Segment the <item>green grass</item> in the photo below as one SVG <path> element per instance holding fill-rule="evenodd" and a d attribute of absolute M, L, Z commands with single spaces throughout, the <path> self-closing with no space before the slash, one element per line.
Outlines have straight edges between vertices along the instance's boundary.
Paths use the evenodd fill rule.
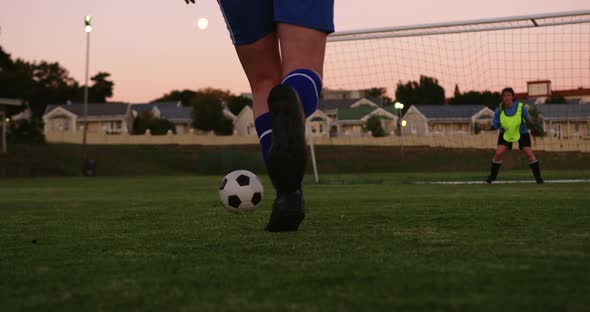
<path fill-rule="evenodd" d="M 51 178 L 0 180 L 0 310 L 94 311 L 98 310 L 207 311 L 403 311 L 407 310 L 562 311 L 588 311 L 590 301 L 590 184 L 500 185 L 416 185 L 415 181 L 482 178 L 474 173 L 396 174 L 322 176 L 324 184 L 305 184 L 308 215 L 299 232 L 274 234 L 261 231 L 269 215 L 272 199 L 267 177 L 263 177 L 267 192 L 262 208 L 252 214 L 234 215 L 225 212 L 218 203 L 217 190 L 220 177 L 145 177 Z M 589 177 L 589 172 L 548 172 L 545 178 Z M 530 178 L 529 171 L 505 171 L 501 177 L 508 179 Z"/>

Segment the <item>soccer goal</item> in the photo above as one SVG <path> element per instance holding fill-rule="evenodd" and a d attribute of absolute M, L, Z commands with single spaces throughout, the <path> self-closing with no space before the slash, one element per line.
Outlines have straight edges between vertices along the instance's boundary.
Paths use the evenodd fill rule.
<path fill-rule="evenodd" d="M 478 90 L 500 91 L 504 86 L 512 86 L 518 94 L 527 92 L 527 81 L 551 81 L 553 90 L 571 90 L 590 87 L 590 10 L 584 11 L 455 22 L 338 32 L 329 36 L 327 45 L 324 80 L 326 88 L 355 90 L 379 87 L 386 88 L 390 96 L 394 96 L 396 83 L 419 79 L 421 75 L 437 78 L 446 91 L 446 97 L 452 96 L 456 85 L 461 91 Z"/>

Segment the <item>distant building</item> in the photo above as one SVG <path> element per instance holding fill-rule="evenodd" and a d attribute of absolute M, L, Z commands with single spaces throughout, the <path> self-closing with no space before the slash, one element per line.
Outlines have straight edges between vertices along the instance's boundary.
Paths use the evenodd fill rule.
<path fill-rule="evenodd" d="M 494 112 L 490 109 L 482 105 L 412 105 L 405 114 L 403 118 L 407 123 L 406 127 L 402 128 L 403 135 L 416 135 L 420 136 L 437 135 L 462 134 L 469 134 L 473 133 L 477 122 L 483 128 L 489 128 L 493 120 Z"/>

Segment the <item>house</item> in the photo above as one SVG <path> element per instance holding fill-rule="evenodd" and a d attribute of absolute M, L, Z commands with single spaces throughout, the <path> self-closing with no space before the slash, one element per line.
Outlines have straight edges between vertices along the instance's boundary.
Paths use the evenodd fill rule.
<path fill-rule="evenodd" d="M 193 120 L 192 115 L 193 110 L 192 107 L 176 106 L 154 106 L 155 115 L 159 118 L 165 119 L 175 124 L 176 134 L 180 134 L 189 133 L 192 128 L 192 124 Z"/>
<path fill-rule="evenodd" d="M 334 136 L 334 133 L 330 133 L 331 126 L 333 122 L 330 117 L 320 110 L 317 110 L 306 119 L 306 123 L 307 135 L 316 136 Z"/>
<path fill-rule="evenodd" d="M 88 121 L 88 133 L 101 133 L 114 134 L 129 133 L 133 127 L 133 115 L 128 104 L 122 103 L 89 103 L 87 107 Z M 84 104 L 66 104 L 64 105 L 48 105 L 43 115 L 44 127 L 44 133 L 53 132 L 74 132 L 83 131 L 84 122 Z"/>
<path fill-rule="evenodd" d="M 234 128 L 234 134 L 241 136 L 255 136 L 257 135 L 256 131 L 254 118 L 252 109 L 250 106 L 246 105 L 240 112 L 236 117 L 233 122 Z"/>
<path fill-rule="evenodd" d="M 143 112 L 148 110 L 154 112 L 152 113 L 157 113 L 154 110 L 155 107 L 164 107 L 169 108 L 178 107 L 182 107 L 182 103 L 178 101 L 168 101 L 166 102 L 162 102 L 142 103 L 130 104 L 130 107 L 133 114 L 134 118 L 136 117 Z"/>
<path fill-rule="evenodd" d="M 330 130 L 331 137 L 335 133 L 339 136 L 363 136 L 365 132 L 364 125 L 371 116 L 378 115 L 385 133 L 391 133 L 396 129 L 398 120 L 393 107 L 376 107 L 369 105 L 360 105 L 355 107 L 338 109 L 337 114 L 337 120 Z"/>
<path fill-rule="evenodd" d="M 381 107 L 383 103 L 382 99 L 374 98 L 353 98 L 351 99 L 342 99 L 320 100 L 318 105 L 318 109 L 325 113 L 330 119 L 332 123 L 335 123 L 337 119 L 337 113 L 338 109 L 352 108 L 360 106 L 365 105 L 371 106 L 376 108 Z"/>
<path fill-rule="evenodd" d="M 565 98 L 568 104 L 590 104 L 590 88 L 584 88 L 560 90 L 552 90 L 551 84 L 551 80 L 541 80 L 537 81 L 531 81 L 527 82 L 527 92 L 526 97 L 529 99 L 534 99 L 536 104 L 543 104 L 547 98 L 561 96 Z"/>
<path fill-rule="evenodd" d="M 568 104 L 551 104 L 549 105 L 540 105 L 534 106 L 539 110 L 539 114 L 543 121 L 544 130 L 548 134 L 558 138 L 586 138 L 590 137 L 590 105 Z"/>
<path fill-rule="evenodd" d="M 404 135 L 415 135 L 422 136 L 435 135 L 466 134 L 473 133 L 477 123 L 482 128 L 490 127 L 494 116 L 494 112 L 488 108 L 482 105 L 412 105 L 405 114 L 403 118 L 407 124 L 402 130 Z"/>
<path fill-rule="evenodd" d="M 144 111 L 151 111 L 154 117 L 168 120 L 175 124 L 175 129 L 177 134 L 183 134 L 191 132 L 193 119 L 193 110 L 192 106 L 183 106 L 181 102 L 159 102 L 136 104 L 130 104 L 131 109 L 135 118 Z M 224 117 L 230 120 L 234 121 L 237 117 L 226 108 L 224 108 L 223 113 Z"/>
<path fill-rule="evenodd" d="M 167 119 L 175 125 L 175 130 L 177 134 L 181 134 L 188 133 L 192 127 L 192 107 L 184 107 L 181 102 L 169 101 L 171 102 L 157 102 L 137 104 L 130 104 L 131 110 L 135 119 L 140 114 L 146 111 L 151 111 L 154 117 L 157 118 Z"/>

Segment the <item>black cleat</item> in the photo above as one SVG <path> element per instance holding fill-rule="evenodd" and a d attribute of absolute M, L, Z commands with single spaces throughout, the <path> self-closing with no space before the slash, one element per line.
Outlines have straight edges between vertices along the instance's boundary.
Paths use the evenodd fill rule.
<path fill-rule="evenodd" d="M 283 194 L 280 198 L 275 199 L 271 215 L 265 230 L 271 232 L 278 232 L 297 231 L 299 226 L 303 220 L 305 216 L 304 202 L 303 195 L 301 190 L 296 190 L 298 191 Z"/>
<path fill-rule="evenodd" d="M 490 176 L 487 176 L 485 180 L 485 182 L 487 182 L 489 184 L 493 183 L 496 179 Z"/>
<path fill-rule="evenodd" d="M 292 193 L 300 189 L 301 182 L 303 178 L 307 156 L 305 148 L 305 122 L 304 115 L 298 95 L 294 89 L 285 85 L 278 85 L 272 89 L 269 96 L 268 103 L 272 129 L 272 142 L 268 156 L 268 172 L 273 184 L 277 190 L 283 193 Z"/>
<path fill-rule="evenodd" d="M 538 178 L 540 179 L 536 179 L 536 183 L 539 184 L 544 184 L 544 179 L 542 178 Z"/>

